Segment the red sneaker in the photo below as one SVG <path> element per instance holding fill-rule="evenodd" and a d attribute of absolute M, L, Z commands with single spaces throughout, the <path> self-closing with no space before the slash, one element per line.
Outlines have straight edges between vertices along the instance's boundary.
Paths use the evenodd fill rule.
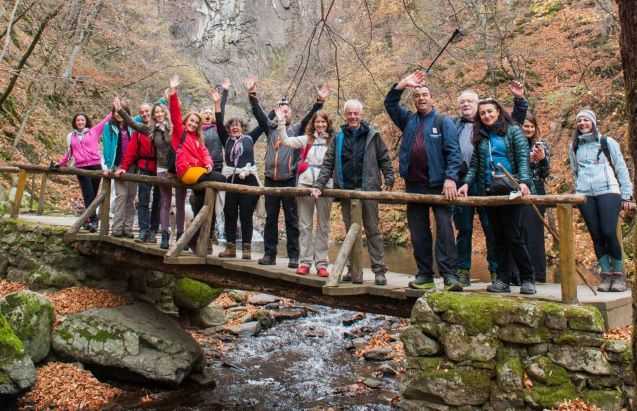
<path fill-rule="evenodd" d="M 319 267 L 317 271 L 317 275 L 320 277 L 325 277 L 323 278 L 329 277 L 330 274 L 327 268 L 322 266 L 323 267 Z"/>
<path fill-rule="evenodd" d="M 301 275 L 308 275 L 310 270 L 310 268 L 308 265 L 302 264 L 297 268 L 296 273 L 296 274 Z"/>

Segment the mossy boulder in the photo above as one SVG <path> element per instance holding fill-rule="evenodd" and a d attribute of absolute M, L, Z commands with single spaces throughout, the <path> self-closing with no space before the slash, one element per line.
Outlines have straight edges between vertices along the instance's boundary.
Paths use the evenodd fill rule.
<path fill-rule="evenodd" d="M 590 306 L 568 306 L 565 313 L 568 323 L 568 327 L 573 330 L 596 332 L 600 333 L 605 331 L 605 324 L 602 316 L 600 312 L 596 307 Z"/>
<path fill-rule="evenodd" d="M 51 332 L 55 317 L 53 305 L 47 298 L 40 294 L 30 291 L 25 290 L 11 294 L 0 300 L 0 311 L 9 322 L 15 333 L 22 342 L 26 351 L 34 363 L 38 363 L 48 355 L 51 345 Z"/>
<path fill-rule="evenodd" d="M 558 335 L 553 339 L 556 344 L 565 345 L 586 346 L 595 347 L 601 347 L 605 341 L 601 333 L 595 333 L 580 331 L 569 330 L 565 330 Z"/>
<path fill-rule="evenodd" d="M 26 351 L 21 341 L 15 334 L 9 323 L 0 312 L 0 395 L 12 395 L 17 394 L 33 385 L 36 378 L 36 372 L 34 364 Z"/>
<path fill-rule="evenodd" d="M 215 289 L 202 282 L 185 277 L 176 281 L 174 292 L 174 301 L 177 306 L 189 310 L 199 310 L 209 305 L 222 291 L 221 289 Z"/>
<path fill-rule="evenodd" d="M 416 327 L 408 327 L 401 333 L 400 337 L 405 349 L 407 355 L 414 356 L 432 356 L 438 354 L 440 351 L 440 344 L 435 340 L 429 337 L 422 332 L 422 330 Z"/>
<path fill-rule="evenodd" d="M 611 365 L 604 354 L 600 349 L 592 347 L 561 345 L 552 345 L 549 350 L 549 359 L 571 371 L 584 371 L 596 375 L 610 375 L 612 371 Z"/>
<path fill-rule="evenodd" d="M 51 288 L 62 289 L 78 285 L 78 279 L 73 275 L 67 272 L 58 270 L 46 265 L 41 265 L 27 274 L 26 281 L 30 288 L 38 290 Z"/>
<path fill-rule="evenodd" d="M 614 389 L 612 390 L 593 390 L 585 391 L 582 396 L 587 403 L 595 405 L 605 411 L 620 411 L 624 409 L 623 405 L 624 401 L 622 392 L 618 389 Z"/>
<path fill-rule="evenodd" d="M 194 369 L 199 368 L 202 357 L 201 349 L 194 339 L 180 327 L 174 319 L 158 311 L 152 306 L 145 304 L 134 304 L 115 308 L 95 309 L 68 316 L 53 332 L 53 348 L 57 355 L 83 362 L 110 368 L 121 369 L 125 373 L 131 373 L 153 381 L 175 384 L 179 384 Z"/>
<path fill-rule="evenodd" d="M 551 336 L 550 332 L 545 327 L 533 328 L 524 325 L 514 324 L 510 324 L 499 328 L 498 336 L 502 341 L 519 344 L 538 344 L 548 342 Z"/>
<path fill-rule="evenodd" d="M 574 385 L 572 383 L 559 386 L 548 386 L 540 384 L 536 384 L 529 390 L 525 394 L 525 401 L 535 408 L 546 409 L 551 409 L 557 406 L 561 403 L 569 400 L 576 399 L 578 395 Z"/>
<path fill-rule="evenodd" d="M 519 357 L 511 357 L 502 361 L 498 361 L 496 365 L 496 374 L 499 387 L 506 392 L 518 392 L 523 389 L 524 369 L 522 362 Z"/>
<path fill-rule="evenodd" d="M 482 362 L 489 361 L 495 358 L 500 343 L 493 333 L 486 334 L 468 335 L 463 327 L 459 325 L 452 325 L 446 328 L 440 339 L 446 354 L 451 360 L 458 361 L 480 361 Z"/>

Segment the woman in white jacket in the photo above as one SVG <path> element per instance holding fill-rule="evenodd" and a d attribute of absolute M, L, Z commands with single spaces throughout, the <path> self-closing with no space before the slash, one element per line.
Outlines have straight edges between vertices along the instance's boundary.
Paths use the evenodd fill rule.
<path fill-rule="evenodd" d="M 328 248 L 332 199 L 324 197 L 316 199 L 310 196 L 297 197 L 300 238 L 300 264 L 296 273 L 302 275 L 309 274 L 311 266 L 315 265 L 317 275 L 321 277 L 328 277 Z M 303 136 L 287 136 L 285 116 L 282 110 L 277 109 L 276 113 L 278 121 L 278 144 L 282 144 L 302 151 L 297 167 L 298 185 L 304 187 L 312 187 L 319 175 L 321 166 L 330 141 L 333 137 L 332 123 L 327 113 L 320 111 L 314 114 L 307 127 Z M 314 215 L 315 209 L 317 216 L 317 227 L 314 231 Z M 331 178 L 326 187 L 333 187 Z"/>

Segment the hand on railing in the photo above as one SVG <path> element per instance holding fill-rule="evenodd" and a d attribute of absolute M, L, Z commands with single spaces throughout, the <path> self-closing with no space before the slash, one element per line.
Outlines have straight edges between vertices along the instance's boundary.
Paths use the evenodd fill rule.
<path fill-rule="evenodd" d="M 467 184 L 463 184 L 457 191 L 457 196 L 460 197 L 467 197 L 468 195 L 468 186 Z"/>
<path fill-rule="evenodd" d="M 458 197 L 458 193 L 456 184 L 454 180 L 449 179 L 445 179 L 443 186 L 442 194 L 444 195 L 447 200 L 454 200 Z"/>
<path fill-rule="evenodd" d="M 322 195 L 322 191 L 320 189 L 316 188 L 312 188 L 311 195 L 313 198 L 317 199 Z"/>
<path fill-rule="evenodd" d="M 115 177 L 119 177 L 123 175 L 126 171 L 123 169 L 120 168 L 116 170 L 113 174 Z"/>
<path fill-rule="evenodd" d="M 59 164 L 54 162 L 55 161 L 51 161 L 49 165 L 49 170 L 57 170 L 61 167 L 60 166 Z"/>

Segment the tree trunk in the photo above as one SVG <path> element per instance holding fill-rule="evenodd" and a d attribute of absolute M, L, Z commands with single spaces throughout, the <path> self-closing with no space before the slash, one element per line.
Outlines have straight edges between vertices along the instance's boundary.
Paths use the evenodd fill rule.
<path fill-rule="evenodd" d="M 7 29 L 6 31 L 8 35 L 7 36 L 5 40 L 5 43 L 1 53 L 0 54 L 0 64 L 4 59 L 4 58 L 8 51 L 11 40 L 11 35 L 12 25 L 14 21 L 16 12 L 18 8 L 20 1 L 21 0 L 16 0 L 14 7 L 11 14 L 9 18 Z"/>
<path fill-rule="evenodd" d="M 78 34 L 75 42 L 69 57 L 69 60 L 66 69 L 64 70 L 63 77 L 65 82 L 69 82 L 71 78 L 75 62 L 82 48 L 90 38 L 93 29 L 94 23 L 102 8 L 103 4 L 103 0 L 99 0 L 92 6 L 93 8 L 86 16 L 84 25 Z"/>
<path fill-rule="evenodd" d="M 624 76 L 625 83 L 626 107 L 625 111 L 627 116 L 630 147 L 630 150 L 634 163 L 637 164 L 637 50 L 634 45 L 637 44 L 637 1 L 633 0 L 617 0 L 619 11 L 619 18 L 621 30 L 620 37 L 620 45 Z M 633 352 L 637 352 L 637 338 L 635 338 L 635 331 L 637 331 L 637 295 L 637 289 L 633 280 L 632 296 L 633 300 Z M 637 362 L 633 361 L 633 370 L 637 371 Z M 633 245 L 637 250 L 637 242 Z M 632 179 L 635 181 L 635 174 Z M 633 237 L 637 239 L 637 235 Z"/>

